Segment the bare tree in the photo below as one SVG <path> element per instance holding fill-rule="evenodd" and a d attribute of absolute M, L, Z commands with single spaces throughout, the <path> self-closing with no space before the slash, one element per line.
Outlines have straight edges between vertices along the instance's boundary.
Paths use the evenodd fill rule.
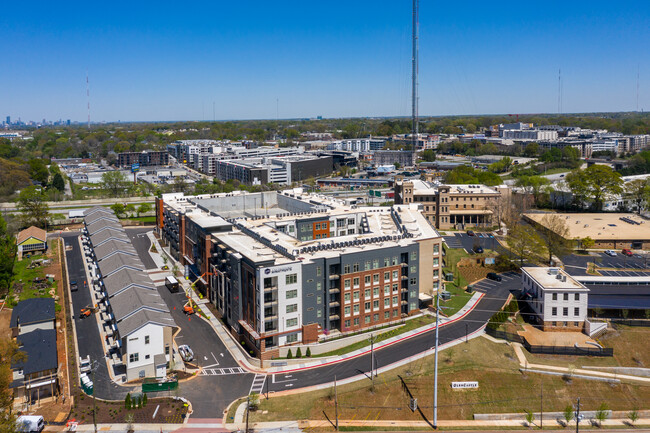
<path fill-rule="evenodd" d="M 548 213 L 542 218 L 538 232 L 546 247 L 549 265 L 551 265 L 553 256 L 560 257 L 570 253 L 571 240 L 569 238 L 570 230 L 566 223 L 566 221 L 556 214 L 552 214 Z"/>
<path fill-rule="evenodd" d="M 508 234 L 506 241 L 511 250 L 519 259 L 520 263 L 520 267 L 524 265 L 524 260 L 534 260 L 540 257 L 544 254 L 544 243 L 536 231 L 532 226 L 525 224 L 516 224 L 508 229 Z"/>

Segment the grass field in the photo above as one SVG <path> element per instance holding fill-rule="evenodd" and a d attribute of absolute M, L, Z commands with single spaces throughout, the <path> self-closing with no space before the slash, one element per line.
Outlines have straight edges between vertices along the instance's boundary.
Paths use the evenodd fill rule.
<path fill-rule="evenodd" d="M 468 343 L 459 345 L 441 352 L 439 362 L 439 390 L 438 399 L 440 419 L 471 419 L 474 413 L 521 413 L 524 420 L 524 410 L 538 410 L 540 402 L 540 389 L 543 380 L 545 411 L 560 411 L 580 397 L 583 410 L 595 410 L 603 401 L 611 410 L 628 410 L 634 407 L 648 409 L 650 399 L 650 386 L 618 385 L 575 379 L 567 382 L 560 377 L 538 375 L 533 373 L 521 374 L 513 349 L 509 345 L 493 343 L 484 338 L 476 338 Z M 339 418 L 349 420 L 422 420 L 424 416 L 431 421 L 433 396 L 433 356 L 421 360 L 380 375 L 375 380 L 375 388 L 371 389 L 369 379 L 338 387 Z M 263 415 L 259 412 L 251 413 L 251 422 L 307 419 L 324 420 L 324 411 L 332 420 L 334 416 L 334 389 L 329 389 L 277 397 L 261 401 L 260 411 L 269 411 Z M 468 390 L 451 390 L 451 381 L 478 380 L 480 388 Z M 418 405 L 422 412 L 411 412 L 408 408 L 409 399 L 406 388 L 418 399 Z"/>
<path fill-rule="evenodd" d="M 34 278 L 41 278 L 45 276 L 43 267 L 37 267 L 32 269 L 28 269 L 32 259 L 46 258 L 46 255 L 34 255 L 30 259 L 26 258 L 20 261 L 16 261 L 14 265 L 14 277 L 12 281 L 12 286 L 7 297 L 7 306 L 12 307 L 17 303 L 14 299 L 14 295 L 17 295 L 20 301 L 32 298 L 41 297 L 52 297 L 47 291 L 40 291 L 32 287 Z M 22 287 L 18 293 L 14 293 L 14 286 L 22 284 Z"/>

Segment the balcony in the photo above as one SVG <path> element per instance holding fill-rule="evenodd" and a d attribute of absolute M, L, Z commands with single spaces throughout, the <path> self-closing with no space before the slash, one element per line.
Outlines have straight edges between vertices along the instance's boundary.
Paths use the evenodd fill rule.
<path fill-rule="evenodd" d="M 340 305 L 339 301 L 331 301 L 329 304 L 329 305 L 332 309 L 334 307 L 339 307 Z"/>
<path fill-rule="evenodd" d="M 403 261 L 400 265 L 403 267 L 408 267 L 408 263 L 404 262 Z"/>
<path fill-rule="evenodd" d="M 409 276 L 408 278 L 408 275 L 402 275 L 401 278 L 403 280 L 408 280 Z"/>
<path fill-rule="evenodd" d="M 330 274 L 329 277 L 330 280 L 336 280 L 340 278 L 340 275 L 336 274 Z"/>
<path fill-rule="evenodd" d="M 333 314 L 329 316 L 329 319 L 330 321 L 339 320 L 340 318 L 338 314 Z"/>
<path fill-rule="evenodd" d="M 277 304 L 278 300 L 277 299 L 269 298 L 265 298 L 264 301 L 264 305 L 265 307 L 269 307 Z"/>
<path fill-rule="evenodd" d="M 277 290 L 277 286 L 267 286 L 269 287 L 264 287 L 264 293 L 269 293 L 275 290 Z"/>
<path fill-rule="evenodd" d="M 340 293 L 340 289 L 339 288 L 335 286 L 336 287 L 333 287 L 329 289 L 329 293 L 334 294 L 336 294 Z"/>

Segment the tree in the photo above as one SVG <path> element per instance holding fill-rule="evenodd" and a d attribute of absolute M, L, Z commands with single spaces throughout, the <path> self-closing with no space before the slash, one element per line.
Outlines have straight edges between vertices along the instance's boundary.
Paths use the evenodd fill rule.
<path fill-rule="evenodd" d="M 524 155 L 527 157 L 533 158 L 537 156 L 539 152 L 539 147 L 538 143 L 532 142 L 528 144 L 527 144 L 524 151 Z"/>
<path fill-rule="evenodd" d="M 296 358 L 302 358 L 302 354 L 301 349 L 299 346 L 296 351 Z"/>
<path fill-rule="evenodd" d="M 540 224 L 541 228 L 538 232 L 546 248 L 548 256 L 548 262 L 551 266 L 553 256 L 560 257 L 568 254 L 570 250 L 570 246 L 569 235 L 570 231 L 564 219 L 555 214 L 546 214 L 542 219 Z"/>
<path fill-rule="evenodd" d="M 287 359 L 292 359 L 293 357 L 291 350 L 292 349 L 288 349 L 287 356 L 286 355 Z"/>
<path fill-rule="evenodd" d="M 7 293 L 14 275 L 14 267 L 17 251 L 16 239 L 8 232 L 6 222 L 0 214 L 0 295 L 3 296 Z"/>
<path fill-rule="evenodd" d="M 47 225 L 47 220 L 49 212 L 49 208 L 45 200 L 45 196 L 42 188 L 34 186 L 30 186 L 22 190 L 18 198 L 17 208 L 22 214 L 22 218 L 24 226 L 29 226 L 33 225 L 44 229 Z"/>
<path fill-rule="evenodd" d="M 574 411 L 572 406 L 571 405 L 567 405 L 564 410 L 563 413 L 563 415 L 567 425 L 571 422 L 574 416 Z"/>
<path fill-rule="evenodd" d="M 635 179 L 625 184 L 625 193 L 628 198 L 632 200 L 636 204 L 636 208 L 638 215 L 646 208 L 647 204 L 650 200 L 650 185 L 647 179 Z"/>
<path fill-rule="evenodd" d="M 627 415 L 630 420 L 631 424 L 634 425 L 638 419 L 639 417 L 638 411 L 635 407 L 633 410 L 628 413 L 628 415 Z"/>
<path fill-rule="evenodd" d="M 182 176 L 178 176 L 174 178 L 173 189 L 176 192 L 180 192 L 184 193 L 186 192 L 188 188 L 188 184 L 187 184 Z"/>
<path fill-rule="evenodd" d="M 101 187 L 105 190 L 109 192 L 110 196 L 115 197 L 119 197 L 127 190 L 130 185 L 130 183 L 125 175 L 121 172 L 117 170 L 111 170 L 113 171 L 108 171 L 103 174 L 101 180 Z"/>
<path fill-rule="evenodd" d="M 526 410 L 525 413 L 526 413 L 525 417 L 528 427 L 531 427 L 535 419 L 534 413 L 532 411 L 528 410 Z"/>
<path fill-rule="evenodd" d="M 9 388 L 13 380 L 13 373 L 11 367 L 12 364 L 26 360 L 26 354 L 20 351 L 16 342 L 8 338 L 4 337 L 0 339 L 0 433 L 12 433 L 16 431 L 15 424 L 16 418 L 15 411 L 12 410 L 14 401 L 13 396 L 13 390 Z"/>
<path fill-rule="evenodd" d="M 591 238 L 588 235 L 587 237 L 581 239 L 582 248 L 586 250 L 591 248 L 595 245 L 595 241 Z"/>
<path fill-rule="evenodd" d="M 59 191 L 64 191 L 65 187 L 65 182 L 62 175 L 59 173 L 55 173 L 53 177 L 52 184 L 52 186 L 58 190 Z"/>
<path fill-rule="evenodd" d="M 602 425 L 602 422 L 608 417 L 609 413 L 608 414 L 609 410 L 608 407 L 606 403 L 601 403 L 601 404 L 597 410 L 595 416 L 599 423 L 599 427 L 603 426 Z"/>
<path fill-rule="evenodd" d="M 525 224 L 517 224 L 508 229 L 508 234 L 506 238 L 506 242 L 514 254 L 519 257 L 520 267 L 523 267 L 525 260 L 534 260 L 540 256 L 544 248 L 544 244 L 537 232 L 532 226 Z"/>
<path fill-rule="evenodd" d="M 137 217 L 140 217 L 140 214 L 146 213 L 150 212 L 152 208 L 150 204 L 146 203 L 142 203 L 144 204 L 139 205 L 136 210 Z"/>
<path fill-rule="evenodd" d="M 134 212 L 136 211 L 135 205 L 131 203 L 124 205 L 124 212 L 126 213 L 130 213 L 132 218 Z"/>
<path fill-rule="evenodd" d="M 428 162 L 432 162 L 436 160 L 436 156 L 435 151 L 431 149 L 428 149 L 423 151 L 421 156 L 423 160 Z"/>
<path fill-rule="evenodd" d="M 400 169 L 401 165 L 400 163 L 396 162 L 392 165 L 394 165 L 395 169 Z"/>
<path fill-rule="evenodd" d="M 28 160 L 29 171 L 30 177 L 38 182 L 42 185 L 47 185 L 49 178 L 49 171 L 46 165 L 42 159 L 35 158 Z"/>
<path fill-rule="evenodd" d="M 119 218 L 124 215 L 125 211 L 125 207 L 124 204 L 120 203 L 116 203 L 110 206 L 110 207 L 115 213 L 118 218 Z"/>
<path fill-rule="evenodd" d="M 130 393 L 126 393 L 128 394 L 125 397 L 125 409 L 130 409 L 131 407 L 131 397 Z"/>
<path fill-rule="evenodd" d="M 534 202 L 536 206 L 539 202 L 539 199 L 544 187 L 550 183 L 549 179 L 539 176 L 522 176 L 515 181 L 515 186 L 523 188 L 526 193 L 533 196 Z"/>
<path fill-rule="evenodd" d="M 588 199 L 592 201 L 592 207 L 597 211 L 602 211 L 603 203 L 609 197 L 623 193 L 623 182 L 620 174 L 614 171 L 611 167 L 603 165 L 593 165 L 584 170 L 577 169 L 567 175 L 567 184 L 577 200 L 579 196 L 581 201 Z"/>

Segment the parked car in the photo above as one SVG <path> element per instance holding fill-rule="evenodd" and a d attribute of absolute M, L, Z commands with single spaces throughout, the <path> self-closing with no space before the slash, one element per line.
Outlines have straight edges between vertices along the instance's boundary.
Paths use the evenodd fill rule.
<path fill-rule="evenodd" d="M 612 257 L 618 256 L 617 255 L 616 251 L 612 250 L 606 250 L 605 253 L 606 254 Z"/>
<path fill-rule="evenodd" d="M 623 255 L 629 256 L 633 256 L 635 254 L 629 249 L 622 249 L 622 251 L 621 251 Z"/>
<path fill-rule="evenodd" d="M 191 349 L 188 345 L 180 345 L 178 348 L 180 354 L 182 359 L 186 362 L 190 362 L 194 359 L 194 355 L 192 350 Z"/>
<path fill-rule="evenodd" d="M 495 281 L 500 282 L 502 281 L 502 277 L 496 273 L 495 272 L 491 272 L 487 274 L 487 278 Z"/>
<path fill-rule="evenodd" d="M 73 292 L 78 290 L 77 281 L 71 281 L 70 284 L 70 290 Z"/>
<path fill-rule="evenodd" d="M 475 234 L 472 230 L 468 230 L 467 233 L 468 236 L 475 236 Z"/>
<path fill-rule="evenodd" d="M 16 431 L 23 433 L 36 433 L 44 431 L 44 418 L 41 416 L 20 416 L 16 421 Z"/>
<path fill-rule="evenodd" d="M 474 246 L 473 250 L 478 254 L 480 254 L 484 252 L 483 248 L 479 245 L 475 246 Z"/>

